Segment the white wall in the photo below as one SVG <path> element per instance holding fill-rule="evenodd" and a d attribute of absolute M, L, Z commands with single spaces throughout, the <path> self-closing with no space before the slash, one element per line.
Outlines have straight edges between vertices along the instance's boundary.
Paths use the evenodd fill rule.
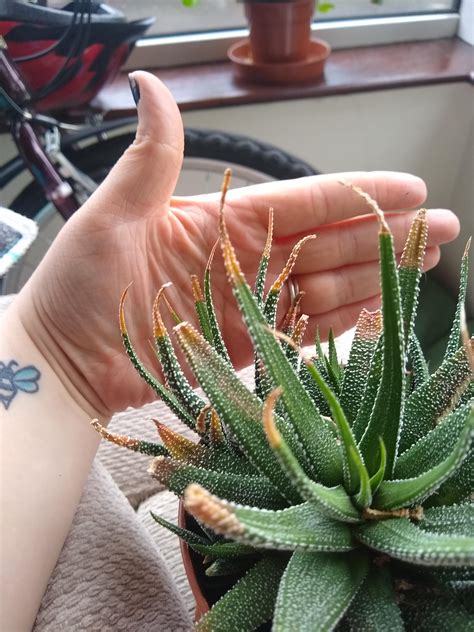
<path fill-rule="evenodd" d="M 436 274 L 455 292 L 459 263 L 467 238 L 474 230 L 474 156 L 473 152 L 474 120 L 474 88 L 466 83 L 449 84 L 310 99 L 213 109 L 184 113 L 184 121 L 187 126 L 225 130 L 249 135 L 279 146 L 309 162 L 322 172 L 385 169 L 413 172 L 426 180 L 429 192 L 428 204 L 433 207 L 452 208 L 461 219 L 462 234 L 453 244 L 443 248 L 442 261 Z M 474 311 L 474 297 L 470 295 L 470 311 Z"/>

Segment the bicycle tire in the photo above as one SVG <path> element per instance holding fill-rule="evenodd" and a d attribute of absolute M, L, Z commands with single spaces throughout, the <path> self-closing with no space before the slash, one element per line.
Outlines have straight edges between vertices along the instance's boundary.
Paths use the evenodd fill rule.
<path fill-rule="evenodd" d="M 222 174 L 226 166 L 240 165 L 276 180 L 291 179 L 320 173 L 308 163 L 270 144 L 262 142 L 246 136 L 213 130 L 185 128 L 185 147 L 184 158 L 208 159 L 222 163 Z M 105 169 L 108 171 L 133 141 L 135 133 L 127 132 L 84 147 L 76 141 L 69 147 L 66 139 L 63 148 L 64 154 L 76 166 L 94 179 L 101 179 L 107 174 L 99 173 Z M 46 200 L 37 182 L 31 182 L 14 200 L 11 205 L 12 209 L 32 219 L 36 219 L 39 211 L 45 206 Z M 91 131 L 89 135 L 82 137 L 81 142 L 97 136 L 97 131 Z M 96 149 L 100 144 L 100 152 Z"/>

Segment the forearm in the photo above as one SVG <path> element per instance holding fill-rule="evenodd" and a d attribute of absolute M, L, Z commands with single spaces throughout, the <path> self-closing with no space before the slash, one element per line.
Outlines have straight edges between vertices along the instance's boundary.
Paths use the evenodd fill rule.
<path fill-rule="evenodd" d="M 49 578 L 53 570 L 68 532 L 98 445 L 98 437 L 89 425 L 92 410 L 86 410 L 65 386 L 63 376 L 59 377 L 25 332 L 13 305 L 0 323 L 0 365 L 3 378 L 0 382 L 0 464 L 0 573 L 0 629 L 12 632 L 31 629 Z M 41 375 L 35 380 L 35 371 L 30 370 L 29 375 L 38 386 L 37 392 L 25 392 L 20 370 L 25 367 L 34 367 Z M 30 381 L 26 388 L 35 390 Z"/>

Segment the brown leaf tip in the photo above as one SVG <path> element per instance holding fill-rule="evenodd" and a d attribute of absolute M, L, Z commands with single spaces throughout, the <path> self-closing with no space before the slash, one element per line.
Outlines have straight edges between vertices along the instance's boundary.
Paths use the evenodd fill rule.
<path fill-rule="evenodd" d="M 463 258 L 467 258 L 470 249 L 472 237 L 470 236 L 466 244 L 463 255 Z"/>
<path fill-rule="evenodd" d="M 132 450 L 137 451 L 139 447 L 140 441 L 131 437 L 114 433 L 106 429 L 97 419 L 93 419 L 90 423 L 102 438 L 110 442 L 120 446 L 125 447 Z"/>
<path fill-rule="evenodd" d="M 426 209 L 420 209 L 417 214 L 410 227 L 408 236 L 401 258 L 400 267 L 405 268 L 414 268 L 420 270 L 422 269 L 424 256 L 427 242 L 428 228 L 426 217 Z"/>
<path fill-rule="evenodd" d="M 269 394 L 265 400 L 263 407 L 263 421 L 265 433 L 268 441 L 272 448 L 279 448 L 282 442 L 281 436 L 276 426 L 274 419 L 274 409 L 276 402 L 281 395 L 283 391 L 282 387 L 278 387 Z"/>
<path fill-rule="evenodd" d="M 377 341 L 382 330 L 382 314 L 380 309 L 373 312 L 370 312 L 364 308 L 361 312 L 358 319 L 354 336 L 362 340 L 373 341 Z"/>
<path fill-rule="evenodd" d="M 193 298 L 195 302 L 203 302 L 204 298 L 199 280 L 197 276 L 198 275 L 191 275 L 191 282 Z"/>
<path fill-rule="evenodd" d="M 230 536 L 235 536 L 241 534 L 244 530 L 230 505 L 224 501 L 211 494 L 198 484 L 193 483 L 188 486 L 184 493 L 184 503 L 185 507 L 196 519 L 212 529 L 219 534 Z"/>
<path fill-rule="evenodd" d="M 160 313 L 159 306 L 160 301 L 164 294 L 164 290 L 173 284 L 169 282 L 163 285 L 159 290 L 157 294 L 153 303 L 152 313 L 153 323 L 153 327 L 154 335 L 157 339 L 163 337 L 167 335 L 167 331 L 163 321 Z"/>
<path fill-rule="evenodd" d="M 150 475 L 164 485 L 168 486 L 171 478 L 178 468 L 179 466 L 176 461 L 168 457 L 162 456 L 158 456 L 151 462 L 147 470 Z"/>
<path fill-rule="evenodd" d="M 269 211 L 268 228 L 266 241 L 263 253 L 263 257 L 268 259 L 270 256 L 273 237 L 273 221 L 274 215 L 272 206 L 271 208 L 270 206 Z"/>
<path fill-rule="evenodd" d="M 381 233 L 386 233 L 390 234 L 390 230 L 385 218 L 383 211 L 380 208 L 375 200 L 367 193 L 361 188 L 355 185 L 350 182 L 343 180 L 338 181 L 344 186 L 349 188 L 366 202 L 369 207 L 374 213 L 378 219 Z"/>
<path fill-rule="evenodd" d="M 316 234 L 312 234 L 306 236 L 296 243 L 291 252 L 287 262 L 284 267 L 282 271 L 270 289 L 270 293 L 275 293 L 280 291 L 283 285 L 286 281 L 290 275 L 296 262 L 298 256 L 303 245 L 309 241 L 316 238 Z"/>

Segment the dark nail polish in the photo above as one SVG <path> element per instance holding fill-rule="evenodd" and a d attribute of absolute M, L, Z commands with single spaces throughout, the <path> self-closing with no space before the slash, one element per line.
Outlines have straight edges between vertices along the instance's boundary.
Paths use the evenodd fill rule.
<path fill-rule="evenodd" d="M 130 73 L 128 76 L 131 92 L 136 105 L 138 105 L 140 98 L 140 91 L 138 83 L 134 76 Z"/>

